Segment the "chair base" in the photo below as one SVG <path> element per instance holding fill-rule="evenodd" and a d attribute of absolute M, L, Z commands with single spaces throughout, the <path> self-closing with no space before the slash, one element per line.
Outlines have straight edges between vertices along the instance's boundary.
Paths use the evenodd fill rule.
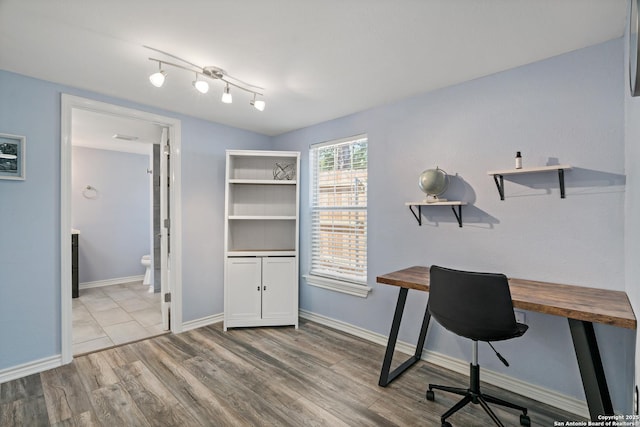
<path fill-rule="evenodd" d="M 490 403 L 521 411 L 520 420 L 521 425 L 527 427 L 531 425 L 530 419 L 527 414 L 527 409 L 523 407 L 493 396 L 480 392 L 479 365 L 470 364 L 470 388 L 466 389 L 441 385 L 429 384 L 429 388 L 426 394 L 426 399 L 432 401 L 436 398 L 433 390 L 439 390 L 463 396 L 462 399 L 441 416 L 442 427 L 451 427 L 451 425 L 446 419 L 470 403 L 480 404 L 484 410 L 491 418 L 497 426 L 505 427 L 488 405 Z"/>

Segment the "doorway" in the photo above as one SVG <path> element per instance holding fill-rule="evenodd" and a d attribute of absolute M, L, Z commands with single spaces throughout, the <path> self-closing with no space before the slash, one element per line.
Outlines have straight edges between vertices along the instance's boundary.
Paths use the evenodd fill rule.
<path fill-rule="evenodd" d="M 61 342 L 63 363 L 69 363 L 73 356 L 73 342 L 71 285 L 71 233 L 66 231 L 72 228 L 72 195 L 79 190 L 72 187 L 72 176 L 73 140 L 81 132 L 74 124 L 74 117 L 100 116 L 114 122 L 138 123 L 142 129 L 163 129 L 161 139 L 155 144 L 156 150 L 147 147 L 149 156 L 153 157 L 153 150 L 166 160 L 161 165 L 157 182 L 167 183 L 167 187 L 160 186 L 160 193 L 164 192 L 163 198 L 164 204 L 157 207 L 161 214 L 156 222 L 161 224 L 160 230 L 150 230 L 150 236 L 161 235 L 160 243 L 163 248 L 159 260 L 156 253 L 155 264 L 162 267 L 154 274 L 161 277 L 161 290 L 156 299 L 162 307 L 163 325 L 174 332 L 179 332 L 181 328 L 181 287 L 178 279 L 181 273 L 180 186 L 180 120 L 68 95 L 62 94 L 61 126 L 61 309 Z M 117 143 L 130 150 L 134 147 L 135 141 L 107 141 L 111 145 Z M 124 296 L 128 291 L 140 291 L 136 286 L 128 290 L 127 285 L 121 284 L 119 289 L 111 289 L 116 292 L 121 291 L 120 296 Z M 91 197 L 96 196 L 95 189 L 89 189 L 87 194 Z M 150 161 L 148 173 L 152 173 L 154 168 Z M 167 164 L 171 156 L 171 169 Z M 103 292 L 98 289 L 95 293 Z"/>

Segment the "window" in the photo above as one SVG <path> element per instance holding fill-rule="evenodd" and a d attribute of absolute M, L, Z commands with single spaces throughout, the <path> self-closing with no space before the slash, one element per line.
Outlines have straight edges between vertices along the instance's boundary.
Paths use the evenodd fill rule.
<path fill-rule="evenodd" d="M 355 137 L 313 145 L 310 150 L 311 180 L 311 215 L 312 225 L 311 248 L 311 267 L 309 275 L 305 276 L 310 284 L 359 296 L 366 296 L 371 289 L 367 285 L 367 135 L 360 135 Z"/>

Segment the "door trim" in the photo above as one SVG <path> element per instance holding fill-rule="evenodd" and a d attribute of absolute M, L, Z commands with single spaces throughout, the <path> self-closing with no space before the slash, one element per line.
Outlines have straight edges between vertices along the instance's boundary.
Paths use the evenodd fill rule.
<path fill-rule="evenodd" d="M 169 131 L 172 163 L 170 173 L 171 182 L 169 208 L 172 225 L 172 237 L 170 243 L 169 281 L 172 293 L 171 306 L 171 332 L 176 333 L 182 332 L 182 237 L 181 188 L 181 121 L 178 119 L 62 93 L 61 98 L 61 141 L 60 172 L 60 233 L 61 251 L 60 255 L 61 293 L 61 330 L 60 335 L 62 364 L 67 364 L 73 360 L 72 339 L 72 315 L 71 280 L 71 146 L 71 122 L 73 109 L 81 109 L 100 113 L 137 119 L 168 127 Z"/>

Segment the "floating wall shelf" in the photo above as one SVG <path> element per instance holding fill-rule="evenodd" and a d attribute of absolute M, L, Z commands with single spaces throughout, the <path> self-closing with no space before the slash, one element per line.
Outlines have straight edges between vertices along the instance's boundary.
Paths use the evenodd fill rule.
<path fill-rule="evenodd" d="M 405 203 L 405 206 L 408 206 L 410 210 L 418 222 L 421 227 L 422 223 L 421 206 L 450 206 L 457 220 L 459 227 L 462 227 L 462 217 L 461 210 L 462 206 L 468 204 L 465 202 L 458 201 L 426 202 L 423 201 L 419 202 L 409 202 Z M 414 206 L 417 207 L 417 214 L 414 208 Z M 457 212 L 455 211 L 457 206 Z"/>
<path fill-rule="evenodd" d="M 516 169 L 511 169 L 488 171 L 488 175 L 492 175 L 496 184 L 501 200 L 504 200 L 504 176 L 507 175 L 528 174 L 533 173 L 539 173 L 553 171 L 558 171 L 560 190 L 560 197 L 564 199 L 565 197 L 564 171 L 572 169 L 572 166 L 564 164 L 566 165 L 557 165 L 536 167 Z"/>

